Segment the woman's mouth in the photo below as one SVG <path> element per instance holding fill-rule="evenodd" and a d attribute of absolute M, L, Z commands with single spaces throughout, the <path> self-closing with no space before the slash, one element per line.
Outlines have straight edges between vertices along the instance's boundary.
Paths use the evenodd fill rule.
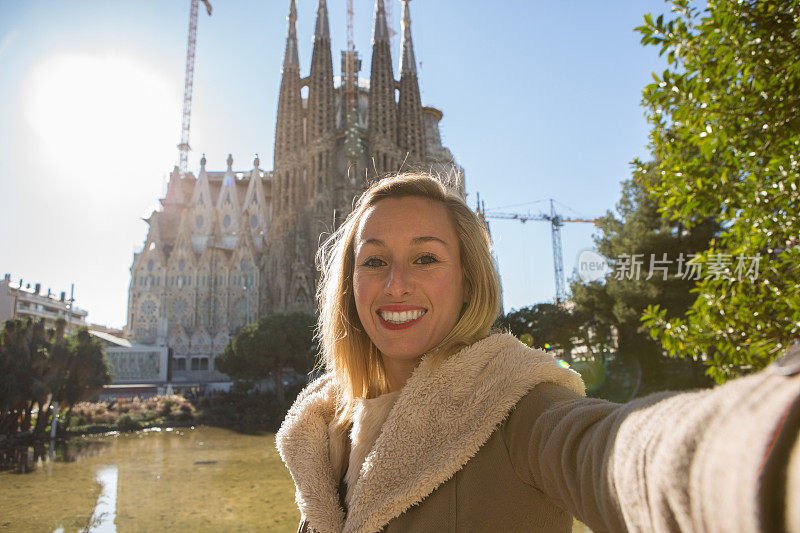
<path fill-rule="evenodd" d="M 400 311 L 377 310 L 377 314 L 382 325 L 388 329 L 403 329 L 411 326 L 416 323 L 426 314 L 427 309 L 419 309 Z"/>

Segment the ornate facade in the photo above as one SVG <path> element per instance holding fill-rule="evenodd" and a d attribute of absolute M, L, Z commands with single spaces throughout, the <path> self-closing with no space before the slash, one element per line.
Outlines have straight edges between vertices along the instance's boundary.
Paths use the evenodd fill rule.
<path fill-rule="evenodd" d="M 313 312 L 316 279 L 314 257 L 322 234 L 328 233 L 344 218 L 369 179 L 401 170 L 426 169 L 444 175 L 464 193 L 463 171 L 441 142 L 439 128 L 442 111 L 421 105 L 408 1 L 403 1 L 402 48 L 398 81 L 394 76 L 389 37 L 383 0 L 376 0 L 370 80 L 357 80 L 356 113 L 345 114 L 344 84 L 334 77 L 326 0 L 319 0 L 309 76 L 301 76 L 296 29 L 297 14 L 295 0 L 290 1 L 289 23 L 278 102 L 273 171 L 260 170 L 258 157 L 249 171 L 235 171 L 229 155 L 225 172 L 208 172 L 204 156 L 197 176 L 173 170 L 160 208 L 148 218 L 149 232 L 142 251 L 133 255 L 126 330 L 134 342 L 167 345 L 173 350 L 176 371 L 213 372 L 213 354 L 219 354 L 239 327 L 269 313 L 298 311 Z"/>

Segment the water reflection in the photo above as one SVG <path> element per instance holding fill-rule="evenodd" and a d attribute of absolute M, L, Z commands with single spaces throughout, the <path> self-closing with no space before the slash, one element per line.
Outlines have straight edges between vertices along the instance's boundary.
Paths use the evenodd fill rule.
<path fill-rule="evenodd" d="M 30 473 L 45 464 L 52 462 L 73 462 L 86 457 L 95 456 L 111 444 L 100 440 L 74 439 L 69 441 L 58 440 L 47 443 L 37 442 L 32 445 L 0 448 L 0 472 L 11 472 L 19 474 L 25 474 Z"/>
<path fill-rule="evenodd" d="M 117 466 L 110 466 L 101 470 L 97 474 L 97 480 L 102 488 L 89 524 L 88 533 L 116 533 L 116 527 L 115 522 L 116 514 L 118 470 Z"/>
<path fill-rule="evenodd" d="M 274 435 L 246 435 L 217 428 L 194 428 L 77 438 L 54 447 L 53 460 L 49 460 L 48 445 L 7 451 L 4 457 L 5 471 L 0 472 L 0 531 L 122 531 L 159 531 L 167 529 L 178 531 L 295 531 L 300 516 L 294 503 L 294 486 L 274 449 Z M 33 501 L 48 502 L 31 513 Z"/>

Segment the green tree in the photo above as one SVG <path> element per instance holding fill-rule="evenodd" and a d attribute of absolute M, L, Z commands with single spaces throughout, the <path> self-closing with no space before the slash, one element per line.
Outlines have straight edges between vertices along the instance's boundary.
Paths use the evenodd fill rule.
<path fill-rule="evenodd" d="M 705 361 L 710 375 L 719 382 L 740 374 L 762 368 L 800 335 L 800 248 L 795 246 L 800 228 L 800 155 L 800 40 L 798 36 L 800 2 L 784 0 L 709 1 L 703 10 L 692 6 L 688 0 L 672 0 L 674 16 L 667 20 L 646 15 L 641 28 L 642 44 L 656 46 L 667 58 L 669 67 L 642 93 L 652 127 L 651 142 L 659 179 L 647 185 L 661 211 L 690 227 L 712 217 L 724 228 L 702 253 L 698 261 L 713 273 L 695 284 L 696 300 L 683 318 L 674 317 L 662 306 L 651 306 L 643 320 L 670 353 Z"/>
<path fill-rule="evenodd" d="M 42 321 L 12 319 L 5 322 L 0 337 L 0 366 L 2 383 L 0 387 L 0 432 L 7 434 L 31 430 L 32 414 L 38 402 L 40 411 L 47 400 L 49 392 L 46 382 L 47 364 L 47 335 Z"/>
<path fill-rule="evenodd" d="M 660 213 L 656 202 L 649 194 L 648 184 L 658 179 L 653 164 L 648 164 L 635 178 L 623 182 L 622 195 L 616 207 L 616 215 L 610 212 L 599 219 L 597 225 L 599 232 L 594 238 L 598 250 L 602 255 L 616 263 L 614 271 L 607 274 L 603 280 L 586 283 L 576 281 L 572 283 L 573 300 L 581 311 L 616 330 L 617 353 L 623 357 L 633 357 L 641 365 L 645 390 L 659 389 L 661 377 L 660 365 L 664 350 L 658 342 L 653 341 L 641 322 L 641 317 L 648 305 L 657 304 L 671 317 L 680 316 L 690 308 L 696 296 L 690 292 L 694 285 L 687 261 L 693 254 L 706 248 L 709 242 L 719 230 L 719 226 L 711 220 L 700 221 L 690 229 Z"/>
<path fill-rule="evenodd" d="M 89 334 L 88 330 L 81 328 L 70 341 L 64 366 L 62 367 L 65 371 L 62 375 L 54 392 L 54 399 L 60 402 L 62 408 L 67 408 L 66 419 L 68 424 L 72 408 L 75 404 L 88 399 L 102 390 L 104 386 L 111 382 L 111 375 L 101 342 Z M 54 354 L 58 345 L 56 343 L 53 348 Z"/>
<path fill-rule="evenodd" d="M 75 403 L 88 399 L 110 381 L 110 375 L 101 344 L 89 334 L 85 328 L 78 331 L 74 338 L 64 339 L 64 321 L 58 322 L 55 330 L 45 331 L 44 322 L 28 320 L 7 320 L 0 334 L 0 433 L 7 434 L 31 430 L 33 410 L 38 410 L 33 434 L 43 435 L 50 421 L 54 401 L 58 401 L 69 410 Z"/>
<path fill-rule="evenodd" d="M 242 328 L 215 360 L 215 364 L 218 369 L 236 379 L 248 382 L 259 381 L 272 377 L 279 402 L 284 403 L 283 369 L 290 368 L 302 373 L 309 372 L 314 364 L 314 335 L 315 317 L 304 313 L 291 314 L 275 314 L 262 318 L 258 322 Z"/>
<path fill-rule="evenodd" d="M 542 349 L 553 349 L 563 359 L 571 362 L 573 349 L 584 345 L 596 360 L 602 361 L 610 345 L 610 330 L 601 322 L 582 310 L 569 308 L 549 303 L 540 303 L 509 312 L 496 325 L 507 329 L 518 338 L 527 333 L 533 337 L 533 346 Z"/>

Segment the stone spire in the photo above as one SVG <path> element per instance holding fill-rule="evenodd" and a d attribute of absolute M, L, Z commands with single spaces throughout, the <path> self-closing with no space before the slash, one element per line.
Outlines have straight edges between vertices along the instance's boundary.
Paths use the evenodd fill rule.
<path fill-rule="evenodd" d="M 290 0 L 289 23 L 278 103 L 275 140 L 274 167 L 277 179 L 276 207 L 280 210 L 288 207 L 292 187 L 296 178 L 294 168 L 297 163 L 295 155 L 303 146 L 303 111 L 299 62 L 298 57 L 296 23 L 297 19 L 296 0 Z"/>
<path fill-rule="evenodd" d="M 425 132 L 417 71 L 411 33 L 411 23 L 409 5 L 409 0 L 403 0 L 403 9 L 402 32 L 403 41 L 400 67 L 401 71 L 401 77 L 399 85 L 400 92 L 398 110 L 398 144 L 401 150 L 408 154 L 409 161 L 420 163 L 425 161 L 426 155 L 426 149 Z"/>
<path fill-rule="evenodd" d="M 335 95 L 334 91 L 330 36 L 326 0 L 319 0 L 315 32 L 313 39 L 313 47 L 311 67 L 310 71 L 308 112 L 309 116 L 309 144 L 315 140 L 324 137 L 335 129 Z"/>
<path fill-rule="evenodd" d="M 296 24 L 297 19 L 296 0 L 291 0 L 290 5 L 290 10 L 288 18 L 289 24 L 285 49 L 283 66 L 284 70 L 288 67 L 294 67 L 299 69 L 299 60 Z"/>
<path fill-rule="evenodd" d="M 383 0 L 376 0 L 375 9 L 375 18 L 373 32 L 373 37 L 372 41 L 373 45 L 379 41 L 389 41 L 389 36 L 388 25 L 386 19 L 386 15 L 385 6 Z"/>
<path fill-rule="evenodd" d="M 411 32 L 411 24 L 409 4 L 409 0 L 403 1 L 402 36 L 402 48 L 400 62 L 400 68 L 401 76 L 407 72 L 417 75 L 416 63 Z"/>
<path fill-rule="evenodd" d="M 369 97 L 369 155 L 371 160 L 376 162 L 376 167 L 382 167 L 382 161 L 386 159 L 386 154 L 395 147 L 397 138 L 397 107 L 395 99 L 395 83 L 393 72 L 388 29 L 384 4 L 384 0 L 376 0 Z M 389 169 L 383 168 L 378 168 L 382 172 Z"/>
<path fill-rule="evenodd" d="M 326 0 L 319 0 L 317 11 L 317 15 L 314 38 L 314 42 L 320 39 L 330 39 L 328 16 L 328 13 L 326 4 Z"/>

